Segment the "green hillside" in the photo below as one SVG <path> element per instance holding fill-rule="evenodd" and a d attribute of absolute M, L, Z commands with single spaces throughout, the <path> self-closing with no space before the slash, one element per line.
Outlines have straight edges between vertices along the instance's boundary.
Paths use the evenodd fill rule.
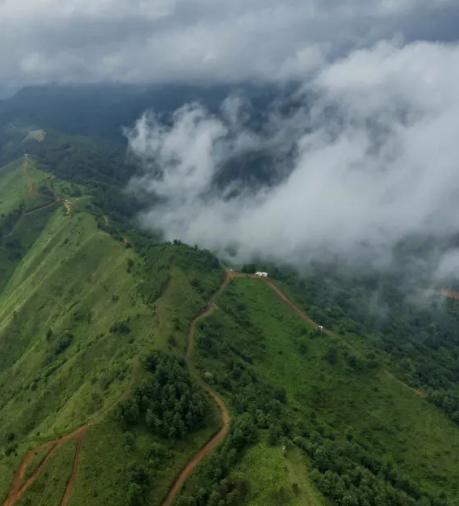
<path fill-rule="evenodd" d="M 186 325 L 219 284 L 222 275 L 217 260 L 210 267 L 207 253 L 178 244 L 153 245 L 141 255 L 125 241 L 114 240 L 107 232 L 98 228 L 96 216 L 73 206 L 68 210 L 58 195 L 49 198 L 49 207 L 32 215 L 27 211 L 42 195 L 29 192 L 32 176 L 34 188 L 51 179 L 50 175 L 36 170 L 30 161 L 21 160 L 1 171 L 6 180 L 2 195 L 6 206 L 0 209 L 4 214 L 15 208 L 19 210 L 9 233 L 18 245 L 13 256 L 8 242 L 3 241 L 1 254 L 11 257 L 8 264 L 2 263 L 3 274 L 0 307 L 0 497 L 5 497 L 23 455 L 42 441 L 52 440 L 90 422 L 89 439 L 100 430 L 99 445 L 121 450 L 120 460 L 112 459 L 109 451 L 97 454 L 97 461 L 90 464 L 104 468 L 108 480 L 115 480 L 116 488 L 110 491 L 124 505 L 130 482 L 124 451 L 126 435 L 120 424 L 113 421 L 118 404 L 144 377 L 144 358 L 155 349 L 162 349 L 178 356 L 184 355 Z M 172 453 L 168 464 L 172 474 L 219 425 L 210 402 L 203 429 L 193 437 L 166 444 L 166 450 Z M 84 484 L 86 461 L 96 447 L 85 443 L 82 452 L 81 478 Z M 148 434 L 144 436 L 143 453 L 158 439 Z M 51 187 L 57 191 L 67 183 L 53 179 Z M 100 471 L 96 485 L 101 493 L 101 475 Z M 123 486 L 115 472 L 126 478 Z M 169 477 L 166 473 L 163 488 L 168 486 Z M 102 504 L 95 491 L 94 503 Z M 86 494 L 81 502 L 89 505 Z M 34 503 L 35 492 L 28 501 Z M 112 497 L 106 504 L 115 504 Z M 207 273 L 200 272 L 205 264 Z M 135 453 L 130 460 L 137 462 Z"/>
<path fill-rule="evenodd" d="M 432 504 L 445 504 L 445 496 L 452 500 L 457 497 L 459 479 L 459 428 L 440 411 L 361 352 L 344 337 L 330 337 L 304 322 L 268 285 L 258 279 L 234 279 L 217 303 L 220 308 L 200 324 L 197 344 L 199 352 L 198 359 L 202 372 L 228 401 L 236 416 L 252 415 L 259 430 L 258 442 L 227 471 L 229 479 L 242 473 L 247 481 L 247 504 L 320 504 L 315 486 L 334 504 Z M 197 485 L 190 485 L 191 496 L 185 495 L 180 504 L 192 504 L 200 487 L 207 486 L 211 495 L 223 484 L 204 464 Z M 303 454 L 300 475 L 297 470 L 299 450 Z"/>
<path fill-rule="evenodd" d="M 407 382 L 396 361 L 343 311 L 330 314 L 311 303 L 315 294 L 278 269 L 274 285 L 249 277 L 226 272 L 213 253 L 183 244 L 158 242 L 154 236 L 141 233 L 115 203 L 122 193 L 119 187 L 101 200 L 96 180 L 62 179 L 64 162 L 56 173 L 43 163 L 40 170 L 31 154 L 0 169 L 0 496 L 4 506 L 52 504 L 125 506 L 162 505 L 175 480 L 183 476 L 184 486 L 172 499 L 175 506 L 287 506 L 352 505 L 441 506 L 457 504 L 459 476 L 459 429 L 450 416 L 415 387 L 414 376 Z M 217 399 L 228 409 L 231 422 L 220 443 L 186 471 L 206 443 L 214 440 L 222 424 Z M 286 302 L 287 295 L 334 331 L 321 331 L 294 306 Z M 286 295 L 274 290 L 277 285 Z"/>

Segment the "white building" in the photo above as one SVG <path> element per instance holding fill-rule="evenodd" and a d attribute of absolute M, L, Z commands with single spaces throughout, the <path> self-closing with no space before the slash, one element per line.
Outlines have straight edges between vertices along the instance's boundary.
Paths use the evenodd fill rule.
<path fill-rule="evenodd" d="M 260 277 L 266 277 L 264 278 L 268 277 L 268 273 L 266 272 L 257 272 L 256 271 L 255 276 Z"/>

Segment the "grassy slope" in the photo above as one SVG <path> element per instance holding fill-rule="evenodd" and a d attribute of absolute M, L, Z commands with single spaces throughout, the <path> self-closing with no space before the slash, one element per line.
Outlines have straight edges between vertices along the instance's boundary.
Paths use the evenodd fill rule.
<path fill-rule="evenodd" d="M 126 492 L 129 488 L 129 482 L 128 475 L 130 467 L 136 463 L 148 462 L 149 451 L 153 446 L 161 448 L 161 465 L 151 473 L 153 481 L 150 485 L 148 504 L 154 506 L 160 504 L 167 492 L 173 478 L 188 461 L 193 454 L 205 443 L 214 432 L 219 423 L 218 413 L 211 412 L 207 421 L 207 427 L 181 441 L 173 442 L 159 438 L 140 427 L 130 431 L 135 441 L 133 447 L 126 444 L 126 437 L 119 425 L 114 421 L 108 421 L 96 426 L 89 431 L 84 443 L 78 478 L 75 488 L 70 500 L 70 506 L 104 506 L 124 506 L 126 502 Z"/>
<path fill-rule="evenodd" d="M 95 427 L 89 432 L 83 448 L 79 477 L 70 501 L 70 506 L 89 505 L 98 505 L 123 506 L 126 502 L 125 494 L 120 494 L 120 489 L 124 491 L 128 489 L 128 469 L 135 463 L 148 462 L 148 452 L 154 444 L 161 446 L 163 455 L 160 467 L 152 471 L 152 481 L 147 502 L 153 506 L 160 504 L 174 478 L 190 459 L 193 454 L 218 430 L 220 421 L 218 412 L 212 401 L 212 411 L 209 415 L 205 428 L 181 441 L 173 442 L 156 437 L 139 427 L 131 429 L 136 443 L 131 447 L 115 442 L 124 441 L 125 436 L 118 424 L 109 420 L 105 423 Z M 173 246 L 159 245 L 158 250 L 158 263 L 164 266 L 164 257 L 160 250 L 168 251 L 167 262 L 173 265 L 161 296 L 154 305 L 155 324 L 151 331 L 149 346 L 151 350 L 158 349 L 182 357 L 186 348 L 186 335 L 189 322 L 206 302 L 212 293 L 218 289 L 222 272 L 218 270 L 200 274 L 200 292 L 195 290 L 189 282 L 198 276 L 192 259 L 197 253 L 184 246 Z M 184 269 L 187 259 L 190 259 L 189 268 Z M 106 456 L 102 461 L 101 455 Z"/>
<path fill-rule="evenodd" d="M 153 264 L 164 267 L 164 272 L 144 272 L 145 259 L 98 228 L 91 214 L 72 212 L 68 215 L 62 207 L 49 213 L 39 223 L 35 215 L 31 228 L 24 227 L 20 235 L 26 246 L 24 254 L 9 270 L 7 283 L 0 296 L 0 499 L 5 496 L 22 455 L 39 442 L 70 431 L 115 404 L 126 387 L 134 357 L 155 348 L 167 349 L 178 356 L 183 355 L 188 322 L 220 283 L 219 267 L 202 276 L 202 286 L 190 285 L 198 274 L 194 266 L 201 253 L 180 245 L 160 245 L 153 252 Z M 88 441 L 99 432 L 99 446 L 86 444 L 82 452 L 81 483 L 96 469 L 108 470 L 95 484 L 99 491 L 109 487 L 112 449 L 124 458 L 124 435 L 108 414 L 105 420 L 89 430 Z M 158 495 L 166 490 L 172 478 L 195 450 L 219 425 L 214 413 L 209 413 L 209 427 L 192 440 L 185 441 L 176 447 L 169 444 L 168 474 L 158 481 Z M 11 185 L 6 189 L 0 184 L 5 196 L 15 187 L 16 200 L 7 201 L 12 210 L 27 196 L 27 181 L 22 162 L 11 168 Z M 143 296 L 144 288 L 155 284 L 157 278 L 169 280 L 164 294 L 158 292 L 148 304 Z M 111 324 L 121 320 L 127 322 L 131 330 L 128 335 L 110 332 Z M 12 453 L 8 456 L 1 450 L 8 434 L 14 434 Z M 124 484 L 115 482 L 112 491 L 122 505 L 125 494 L 119 488 Z M 74 336 L 67 348 L 57 353 L 58 342 L 70 334 Z M 88 498 L 78 496 L 79 477 L 76 485 L 75 500 L 89 505 Z M 135 381 L 141 381 L 142 367 L 138 367 Z M 35 173 L 29 162 L 28 174 Z"/>
<path fill-rule="evenodd" d="M 379 456 L 393 458 L 404 473 L 419 481 L 424 488 L 445 492 L 453 498 L 457 493 L 459 478 L 459 430 L 441 412 L 380 369 L 352 370 L 344 359 L 348 347 L 336 339 L 325 336 L 312 338 L 301 330 L 307 326 L 264 282 L 247 279 L 236 279 L 217 302 L 221 309 L 213 313 L 207 320 L 217 332 L 226 333 L 227 338 L 233 340 L 236 348 L 241 344 L 248 350 L 252 338 L 244 333 L 231 316 L 242 308 L 254 328 L 259 329 L 265 350 L 253 359 L 253 368 L 264 381 L 286 389 L 289 404 L 302 413 L 306 424 L 315 411 L 323 421 L 342 433 L 350 428 L 359 440 L 364 442 Z M 242 464 L 254 490 L 260 489 L 254 476 L 258 474 L 256 459 L 251 460 L 250 451 L 245 458 L 254 465 L 251 470 L 247 460 Z M 333 365 L 322 358 L 330 347 L 338 347 L 338 362 Z M 266 467 L 263 472 L 275 480 L 279 473 L 275 465 Z M 220 365 L 207 360 L 201 362 L 204 368 L 216 373 Z M 264 453 L 264 447 L 252 451 Z M 254 498 L 249 504 L 258 504 Z M 301 341 L 304 345 L 301 352 Z"/>
<path fill-rule="evenodd" d="M 13 230 L 4 236 L 2 242 L 9 247 L 0 247 L 0 291 L 3 290 L 24 252 L 39 235 L 47 220 L 50 213 L 54 211 L 58 205 L 52 197 L 44 195 L 30 194 L 31 188 L 36 188 L 52 177 L 36 169 L 33 161 L 23 158 L 0 169 L 0 213 L 2 217 L 24 205 L 24 212 L 19 218 Z"/>
<path fill-rule="evenodd" d="M 265 506 L 271 504 L 277 504 L 285 506 L 320 506 L 324 503 L 324 499 L 311 483 L 300 451 L 294 447 L 284 451 L 279 447 L 268 446 L 264 440 L 248 450 L 241 463 L 235 471 L 250 479 L 250 489 L 245 503 L 249 506 Z"/>
<path fill-rule="evenodd" d="M 135 351 L 126 338 L 121 338 L 108 332 L 113 321 L 135 315 L 143 310 L 141 303 L 134 309 L 129 291 L 134 289 L 134 281 L 124 267 L 130 253 L 95 228 L 92 218 L 88 215 L 63 216 L 58 211 L 50 220 L 44 231 L 18 267 L 0 299 L 0 344 L 2 348 L 0 383 L 3 387 L 4 408 L 0 414 L 0 429 L 27 433 L 33 426 L 45 437 L 66 431 L 78 425 L 96 410 L 94 394 L 99 394 L 101 406 L 109 403 L 122 387 L 122 380 L 110 383 L 110 379 L 124 378 L 127 365 L 126 359 L 131 358 Z M 54 350 L 59 337 L 68 331 L 76 336 L 69 348 L 57 357 Z M 147 324 L 149 315 L 142 315 L 133 323 L 135 330 L 142 332 Z M 104 374 L 107 378 L 108 386 L 101 389 L 98 384 Z M 116 304 L 110 297 L 118 291 L 122 294 Z M 50 327 L 53 333 L 50 338 L 45 337 Z M 53 367 L 59 367 L 55 372 L 51 371 Z M 88 374 L 97 370 L 95 375 Z"/>

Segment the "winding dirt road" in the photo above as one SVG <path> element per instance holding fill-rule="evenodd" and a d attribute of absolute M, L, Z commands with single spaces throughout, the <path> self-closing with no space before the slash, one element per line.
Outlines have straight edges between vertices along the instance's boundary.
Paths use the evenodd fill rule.
<path fill-rule="evenodd" d="M 188 332 L 187 338 L 186 359 L 188 363 L 188 367 L 200 386 L 213 398 L 219 407 L 222 423 L 220 430 L 198 451 L 182 470 L 171 486 L 168 493 L 161 506 L 170 506 L 185 481 L 200 461 L 214 449 L 227 435 L 229 428 L 230 420 L 229 413 L 223 401 L 202 379 L 196 371 L 192 363 L 191 356 L 197 321 L 211 314 L 215 307 L 215 301 L 219 294 L 224 291 L 232 277 L 237 275 L 232 271 L 228 271 L 218 291 L 210 299 L 207 306 L 190 322 Z"/>
<path fill-rule="evenodd" d="M 287 304 L 305 321 L 316 326 L 318 325 L 292 302 L 274 283 L 270 278 L 260 278 L 265 281 L 267 285 L 271 287 L 282 300 Z M 419 397 L 424 397 L 424 392 L 420 389 L 411 387 L 399 379 L 392 373 L 383 367 L 383 372 L 393 380 L 409 390 Z M 337 334 L 330 330 L 323 328 L 322 332 L 327 335 L 335 338 L 339 340 L 358 354 L 362 356 L 362 352 L 352 344 L 347 341 Z"/>
<path fill-rule="evenodd" d="M 79 459 L 84 437 L 91 426 L 99 422 L 104 414 L 128 395 L 132 387 L 137 361 L 134 361 L 131 371 L 130 379 L 125 389 L 122 394 L 105 408 L 96 416 L 77 429 L 69 433 L 54 440 L 50 440 L 27 452 L 15 474 L 10 491 L 2 506 L 14 506 L 17 502 L 35 481 L 44 469 L 49 460 L 60 447 L 67 442 L 73 439 L 77 442 L 72 469 L 71 475 L 67 483 L 65 491 L 59 506 L 66 506 L 68 502 L 76 480 L 79 464 Z M 23 483 L 24 476 L 27 468 L 36 453 L 45 449 L 49 448 L 48 452 L 27 480 Z"/>

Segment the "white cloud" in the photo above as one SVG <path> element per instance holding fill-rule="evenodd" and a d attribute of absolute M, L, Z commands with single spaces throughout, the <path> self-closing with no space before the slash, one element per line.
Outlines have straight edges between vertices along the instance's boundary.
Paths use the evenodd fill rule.
<path fill-rule="evenodd" d="M 321 69 L 313 81 L 305 84 L 302 106 L 288 118 L 273 117 L 271 126 L 262 134 L 249 131 L 234 114 L 231 121 L 213 117 L 197 106 L 179 111 L 171 128 L 141 120 L 130 137 L 131 148 L 140 156 L 156 160 L 154 167 L 150 164 L 142 184 L 165 199 L 162 204 L 153 208 L 141 217 L 145 225 L 162 229 L 168 239 L 178 238 L 223 252 L 229 247 L 238 247 L 239 258 L 247 259 L 255 255 L 297 263 L 329 253 L 358 258 L 365 252 L 378 260 L 389 257 L 396 242 L 410 234 L 427 233 L 440 237 L 459 229 L 459 88 L 459 45 L 416 43 L 402 47 L 386 42 L 369 49 L 355 51 L 344 59 Z M 234 146 L 270 149 L 272 153 L 288 152 L 291 145 L 293 141 L 297 149 L 293 171 L 277 186 L 250 193 L 246 190 L 231 199 L 214 189 L 213 182 L 224 162 L 235 155 Z M 311 92 L 318 98 L 309 113 Z"/>

